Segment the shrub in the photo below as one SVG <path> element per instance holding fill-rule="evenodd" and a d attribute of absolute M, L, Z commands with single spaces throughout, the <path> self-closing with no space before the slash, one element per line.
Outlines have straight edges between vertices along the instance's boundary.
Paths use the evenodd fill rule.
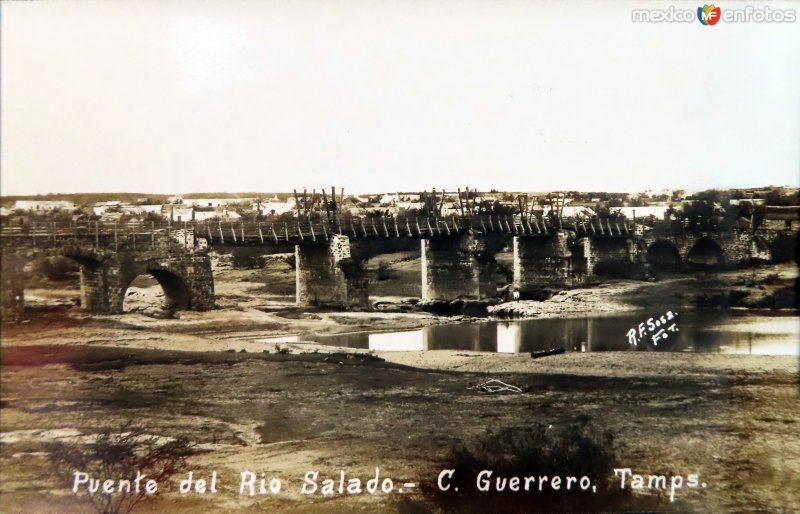
<path fill-rule="evenodd" d="M 51 443 L 47 445 L 50 460 L 60 480 L 72 488 L 75 472 L 86 472 L 90 477 L 102 479 L 133 479 L 138 471 L 162 485 L 167 479 L 185 469 L 187 457 L 193 452 L 193 445 L 185 438 L 181 437 L 165 441 L 153 435 L 148 435 L 143 427 L 133 425 L 130 421 L 115 430 L 106 427 L 88 444 L 60 442 Z M 138 493 L 134 490 L 104 494 L 100 492 L 87 496 L 95 512 L 103 514 L 129 513 L 140 502 L 147 497 L 143 486 Z"/>
<path fill-rule="evenodd" d="M 71 274 L 79 272 L 79 267 L 77 263 L 70 259 L 63 257 L 49 257 L 34 262 L 32 266 L 32 271 L 43 276 L 52 281 L 63 281 L 69 279 Z"/>
<path fill-rule="evenodd" d="M 442 464 L 441 469 L 452 469 L 456 470 L 449 482 L 449 491 L 440 491 L 435 480 L 423 483 L 422 492 L 444 511 L 470 512 L 603 511 L 631 508 L 634 501 L 628 489 L 622 490 L 611 482 L 617 462 L 613 447 L 612 433 L 593 429 L 586 422 L 562 428 L 544 426 L 488 430 L 475 444 L 455 446 Z M 566 481 L 566 477 L 589 477 L 596 490 L 582 490 L 575 484 L 569 492 L 563 487 L 557 492 L 546 486 L 540 492 L 537 486 L 529 491 L 481 491 L 477 489 L 476 478 L 482 470 L 492 470 L 492 483 L 498 477 L 520 477 L 523 484 L 526 476 L 559 476 Z"/>
<path fill-rule="evenodd" d="M 393 278 L 394 274 L 387 262 L 380 262 L 378 265 L 376 275 L 377 280 L 382 281 L 388 280 Z"/>

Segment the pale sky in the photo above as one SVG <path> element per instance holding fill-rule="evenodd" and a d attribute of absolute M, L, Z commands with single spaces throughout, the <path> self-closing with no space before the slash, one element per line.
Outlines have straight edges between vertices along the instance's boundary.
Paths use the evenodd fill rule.
<path fill-rule="evenodd" d="M 350 193 L 473 187 L 515 191 L 686 189 L 800 184 L 800 22 L 775 24 L 632 23 L 631 9 L 676 6 L 696 10 L 698 3 L 673 2 L 453 1 L 254 1 L 116 1 L 2 2 L 2 144 L 0 160 L 3 195 L 48 193 L 125 191 L 149 193 L 269 191 L 342 186 Z M 725 2 L 721 8 L 744 8 L 745 2 Z M 768 3 L 770 7 L 795 9 L 798 4 Z"/>

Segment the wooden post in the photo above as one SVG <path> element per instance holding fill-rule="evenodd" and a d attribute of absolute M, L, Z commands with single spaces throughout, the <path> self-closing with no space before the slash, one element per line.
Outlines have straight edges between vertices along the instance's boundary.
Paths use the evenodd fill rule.
<path fill-rule="evenodd" d="M 364 237 L 367 237 L 368 235 L 366 229 L 366 224 L 364 220 L 362 218 L 361 222 L 361 226 Z"/>
<path fill-rule="evenodd" d="M 491 231 L 493 232 L 495 231 L 491 215 L 488 216 L 489 220 L 489 226 Z"/>
<path fill-rule="evenodd" d="M 353 236 L 354 239 L 355 237 L 356 239 L 357 235 L 355 227 L 355 218 L 352 218 L 352 216 L 350 221 L 351 225 L 351 228 Z"/>
<path fill-rule="evenodd" d="M 224 243 L 224 235 L 221 226 L 221 222 L 218 222 L 218 228 L 220 236 L 221 242 L 223 245 Z"/>
<path fill-rule="evenodd" d="M 377 236 L 378 236 L 378 233 L 375 225 L 374 218 L 371 218 L 371 224 L 373 231 L 374 235 Z"/>
<path fill-rule="evenodd" d="M 322 192 L 323 202 L 326 214 L 326 219 L 330 220 L 330 213 L 326 192 L 324 186 L 321 191 Z"/>
<path fill-rule="evenodd" d="M 289 241 L 288 224 L 289 223 L 284 222 L 284 230 L 285 238 L 287 242 Z"/>
<path fill-rule="evenodd" d="M 408 235 L 408 237 L 412 237 L 413 235 L 410 228 L 408 217 L 406 217 L 405 222 Z"/>
<path fill-rule="evenodd" d="M 381 221 L 385 236 L 386 237 L 388 238 L 389 236 L 388 229 L 385 222 L 385 220 L 382 216 Z"/>
<path fill-rule="evenodd" d="M 274 223 L 271 223 L 270 226 L 271 232 L 274 239 L 275 243 L 278 243 L 278 237 L 274 229 Z"/>
<path fill-rule="evenodd" d="M 119 250 L 118 249 L 118 228 L 116 223 L 115 222 L 114 233 L 114 243 L 115 251 Z"/>
<path fill-rule="evenodd" d="M 310 230 L 312 238 L 312 241 L 316 242 L 316 237 L 312 222 L 309 223 L 310 227 Z"/>
<path fill-rule="evenodd" d="M 241 239 L 244 244 L 245 241 L 245 236 L 244 223 L 242 220 L 241 225 Z"/>
<path fill-rule="evenodd" d="M 326 241 L 330 239 L 329 238 L 327 227 L 327 220 L 323 220 L 322 225 L 323 233 L 326 240 Z M 324 193 L 324 188 L 323 191 Z"/>
<path fill-rule="evenodd" d="M 417 227 L 418 235 L 420 236 L 422 235 L 419 223 L 419 218 L 417 217 L 415 217 L 416 229 Z"/>
<path fill-rule="evenodd" d="M 455 216 L 451 216 L 451 220 L 453 224 L 453 228 L 456 233 L 458 234 L 460 231 L 456 221 Z"/>
<path fill-rule="evenodd" d="M 300 205 L 299 200 L 296 189 L 293 190 L 294 193 L 295 203 L 298 214 L 298 218 L 299 217 L 301 213 L 300 209 Z"/>
<path fill-rule="evenodd" d="M 430 220 L 427 216 L 426 219 L 425 219 L 428 231 L 431 236 L 433 235 L 433 231 L 432 227 L 430 223 Z"/>
<path fill-rule="evenodd" d="M 303 241 L 303 235 L 300 227 L 299 220 L 297 223 L 297 231 L 299 235 L 301 241 Z"/>
<path fill-rule="evenodd" d="M 232 225 L 232 223 L 229 227 L 231 231 L 232 237 L 233 235 L 233 240 L 234 244 L 237 244 L 238 242 L 235 231 Z"/>
<path fill-rule="evenodd" d="M 483 216 L 480 216 L 481 227 L 482 231 L 484 234 L 488 232 L 487 231 L 484 223 Z"/>
<path fill-rule="evenodd" d="M 209 239 L 209 243 L 212 243 L 213 241 L 212 233 L 211 232 L 210 227 L 210 223 L 207 223 L 206 226 Z"/>
<path fill-rule="evenodd" d="M 262 244 L 264 243 L 264 239 L 261 227 L 261 223 L 259 223 L 257 224 L 258 234 L 260 239 L 260 243 Z"/>

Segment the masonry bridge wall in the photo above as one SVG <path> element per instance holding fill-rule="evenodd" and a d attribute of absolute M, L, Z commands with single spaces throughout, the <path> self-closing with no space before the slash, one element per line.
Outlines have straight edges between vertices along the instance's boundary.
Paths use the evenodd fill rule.
<path fill-rule="evenodd" d="M 194 242 L 180 243 L 174 240 L 162 241 L 148 247 L 126 248 L 75 243 L 65 243 L 45 248 L 21 245 L 2 253 L 2 295 L 2 311 L 4 319 L 20 319 L 24 312 L 24 269 L 27 263 L 43 258 L 56 256 L 69 258 L 78 263 L 80 270 L 81 293 L 80 300 L 82 309 L 99 314 L 113 314 L 122 313 L 125 292 L 136 277 L 145 274 L 151 274 L 163 288 L 168 308 L 175 310 L 204 310 L 214 307 L 214 283 L 209 256 L 204 252 L 193 251 Z"/>
<path fill-rule="evenodd" d="M 567 288 L 583 284 L 609 266 L 633 267 L 646 263 L 653 245 L 671 245 L 681 263 L 688 262 L 699 247 L 718 253 L 720 264 L 737 265 L 764 254 L 764 249 L 777 234 L 740 231 L 718 232 L 655 232 L 576 236 L 575 232 L 561 230 L 538 233 L 461 231 L 454 229 L 435 233 L 392 237 L 358 237 L 331 234 L 294 244 L 296 263 L 296 300 L 298 304 L 351 309 L 370 309 L 369 288 L 364 271 L 364 263 L 371 255 L 419 245 L 421 258 L 422 298 L 423 302 L 491 299 L 498 295 L 496 254 L 504 248 L 513 248 L 513 289 L 523 298 L 543 288 Z M 74 259 L 81 268 L 81 305 L 93 313 L 120 313 L 122 309 L 125 291 L 135 277 L 145 273 L 153 275 L 160 283 L 172 308 L 202 310 L 214 307 L 214 281 L 208 254 L 209 242 L 187 231 L 175 231 L 166 235 L 121 244 L 116 240 L 97 238 L 91 242 L 60 242 L 47 248 L 18 244 L 2 254 L 2 290 L 3 316 L 7 319 L 21 316 L 24 305 L 23 268 L 27 262 L 40 257 L 58 255 Z M 270 248 L 276 245 L 249 242 L 251 246 Z M 220 242 L 211 241 L 211 247 L 223 247 Z"/>

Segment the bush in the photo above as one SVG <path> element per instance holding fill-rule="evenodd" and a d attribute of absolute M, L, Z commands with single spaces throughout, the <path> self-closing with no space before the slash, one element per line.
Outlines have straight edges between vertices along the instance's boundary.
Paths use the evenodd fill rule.
<path fill-rule="evenodd" d="M 31 268 L 34 273 L 42 275 L 52 281 L 64 281 L 70 278 L 70 275 L 79 272 L 79 265 L 73 260 L 63 257 L 48 257 L 34 262 Z"/>
<path fill-rule="evenodd" d="M 380 262 L 378 265 L 376 275 L 377 280 L 382 281 L 388 280 L 394 277 L 394 274 L 387 262 Z"/>
<path fill-rule="evenodd" d="M 148 435 L 143 427 L 127 422 L 115 430 L 106 428 L 96 435 L 95 440 L 87 444 L 58 442 L 48 444 L 49 459 L 61 481 L 72 490 L 75 472 L 83 472 L 94 478 L 102 480 L 111 479 L 118 480 L 135 478 L 137 471 L 161 485 L 168 479 L 185 468 L 187 457 L 193 452 L 193 445 L 186 438 L 177 438 L 166 441 L 153 435 Z M 134 490 L 104 494 L 100 492 L 92 494 L 87 497 L 96 512 L 103 514 L 130 513 L 135 505 L 147 497 L 143 486 L 138 493 Z"/>
<path fill-rule="evenodd" d="M 594 430 L 586 422 L 559 429 L 551 426 L 544 426 L 487 430 L 483 437 L 473 444 L 454 447 L 440 468 L 456 470 L 449 482 L 449 491 L 440 491 L 435 480 L 423 483 L 422 492 L 444 511 L 471 512 L 605 511 L 636 508 L 628 489 L 623 490 L 612 483 L 614 467 L 618 467 L 611 432 Z M 522 489 L 525 476 L 561 476 L 564 484 L 567 477 L 589 477 L 596 492 L 590 488 L 585 491 L 575 484 L 567 492 L 563 486 L 557 492 L 546 486 L 540 492 L 537 485 L 527 492 Z M 492 484 L 499 477 L 520 477 L 520 491 L 478 491 L 475 479 L 482 470 L 492 470 Z"/>

